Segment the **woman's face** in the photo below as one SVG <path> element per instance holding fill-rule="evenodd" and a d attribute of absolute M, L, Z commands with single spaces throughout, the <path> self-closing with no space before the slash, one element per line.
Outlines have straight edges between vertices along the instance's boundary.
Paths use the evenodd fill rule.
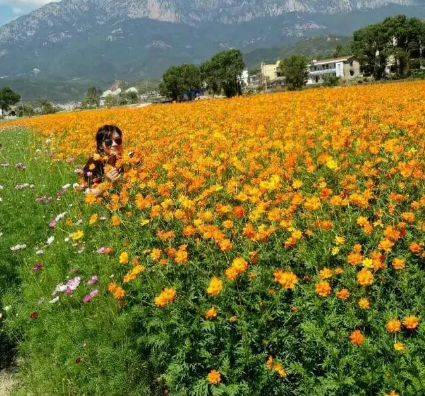
<path fill-rule="evenodd" d="M 102 148 L 105 154 L 109 156 L 114 155 L 118 157 L 122 157 L 122 140 L 118 133 L 114 132 L 110 137 L 103 140 L 102 144 Z"/>

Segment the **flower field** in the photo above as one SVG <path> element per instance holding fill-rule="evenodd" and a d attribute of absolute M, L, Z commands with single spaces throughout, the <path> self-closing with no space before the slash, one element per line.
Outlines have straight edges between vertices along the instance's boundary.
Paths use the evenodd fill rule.
<path fill-rule="evenodd" d="M 403 83 L 316 90 L 133 109 L 118 109 L 58 114 L 2 124 L 0 162 L 1 205 L 9 205 L 3 220 L 13 218 L 14 203 L 25 193 L 32 211 L 30 223 L 40 224 L 27 234 L 12 226 L 0 239 L 15 265 L 21 287 L 8 288 L 3 294 L 3 326 L 10 339 L 17 339 L 22 360 L 23 395 L 28 390 L 37 395 L 218 395 L 413 396 L 425 394 L 425 271 L 425 82 Z M 79 173 L 87 158 L 95 151 L 94 134 L 102 124 L 116 124 L 123 130 L 125 179 L 99 198 L 82 190 Z"/>

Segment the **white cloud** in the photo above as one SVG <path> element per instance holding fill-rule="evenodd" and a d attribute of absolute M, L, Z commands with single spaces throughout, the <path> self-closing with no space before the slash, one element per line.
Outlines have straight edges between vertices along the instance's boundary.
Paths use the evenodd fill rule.
<path fill-rule="evenodd" d="M 14 15 L 19 15 L 24 13 L 24 10 L 21 8 L 17 7 L 13 7 L 12 11 Z"/>

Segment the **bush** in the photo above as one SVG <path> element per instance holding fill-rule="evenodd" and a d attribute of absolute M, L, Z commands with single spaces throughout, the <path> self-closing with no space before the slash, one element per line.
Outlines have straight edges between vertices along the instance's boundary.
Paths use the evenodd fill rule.
<path fill-rule="evenodd" d="M 330 75 L 324 75 L 323 78 L 323 86 L 330 87 L 334 87 L 338 85 L 339 85 L 340 79 L 341 78 L 336 76 Z"/>

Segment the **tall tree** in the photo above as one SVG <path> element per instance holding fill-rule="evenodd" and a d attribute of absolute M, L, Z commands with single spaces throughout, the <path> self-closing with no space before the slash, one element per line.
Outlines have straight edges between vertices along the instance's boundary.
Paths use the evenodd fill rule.
<path fill-rule="evenodd" d="M 352 47 L 353 53 L 359 61 L 361 66 L 362 71 L 365 76 L 372 76 L 376 79 L 379 80 L 385 77 L 387 62 L 389 54 L 388 47 L 388 37 L 382 23 L 377 23 L 358 30 L 354 32 Z"/>
<path fill-rule="evenodd" d="M 83 101 L 83 105 L 90 107 L 99 107 L 100 103 L 100 100 L 102 92 L 101 90 L 94 86 L 90 86 L 92 87 L 89 87 L 86 93 L 85 97 Z"/>
<path fill-rule="evenodd" d="M 195 92 L 201 89 L 201 77 L 199 69 L 194 64 L 184 64 L 177 66 L 171 66 L 164 74 L 159 88 L 162 95 L 166 96 L 174 100 L 179 100 L 186 94 L 190 100 L 195 94 Z"/>
<path fill-rule="evenodd" d="M 241 77 L 245 64 L 241 51 L 236 49 L 232 49 L 230 50 L 223 51 L 213 56 L 210 67 L 214 72 L 215 80 L 226 96 L 231 97 L 242 93 Z"/>
<path fill-rule="evenodd" d="M 219 75 L 218 70 L 215 66 L 212 61 L 209 60 L 200 65 L 201 80 L 207 90 L 209 91 L 214 95 L 221 93 L 221 87 Z"/>
<path fill-rule="evenodd" d="M 18 103 L 21 98 L 21 96 L 13 91 L 10 87 L 5 87 L 2 89 L 0 89 L 0 108 L 2 111 L 2 117 L 4 117 L 4 113 L 9 109 L 9 107 L 17 103 Z"/>
<path fill-rule="evenodd" d="M 425 44 L 425 24 L 417 18 L 408 18 L 404 15 L 398 15 L 396 16 L 386 18 L 383 22 L 383 28 L 385 29 L 387 38 L 388 52 L 390 56 L 392 55 L 395 61 L 396 73 L 402 76 L 410 74 L 411 64 L 413 58 L 418 59 L 420 58 L 422 46 Z"/>
<path fill-rule="evenodd" d="M 308 78 L 308 71 L 307 67 L 308 63 L 308 59 L 304 56 L 298 55 L 293 55 L 288 58 L 281 61 L 279 65 L 279 68 L 286 81 L 286 86 L 287 84 L 289 90 L 294 90 L 299 89 L 306 85 Z"/>

